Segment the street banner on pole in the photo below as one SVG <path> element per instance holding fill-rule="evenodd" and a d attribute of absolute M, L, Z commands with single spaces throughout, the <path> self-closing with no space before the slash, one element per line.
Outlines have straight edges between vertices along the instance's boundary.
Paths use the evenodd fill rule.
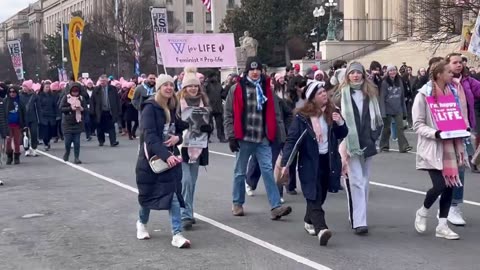
<path fill-rule="evenodd" d="M 136 35 L 134 38 L 135 49 L 134 54 L 134 75 L 135 73 L 138 77 L 140 74 L 140 44 L 138 39 Z"/>
<path fill-rule="evenodd" d="M 151 15 L 152 25 L 153 35 L 154 37 L 158 34 L 164 34 L 168 33 L 167 9 L 165 8 L 152 7 L 151 10 Z M 154 42 L 157 61 L 157 65 L 162 65 L 163 63 L 162 57 L 160 49 L 160 45 L 156 39 L 154 38 Z"/>
<path fill-rule="evenodd" d="M 81 51 L 82 38 L 84 27 L 84 22 L 82 18 L 78 17 L 72 17 L 72 18 L 69 24 L 69 30 L 68 39 L 70 56 L 72 65 L 72 70 L 76 82 L 78 78 Z"/>
<path fill-rule="evenodd" d="M 12 63 L 18 80 L 23 80 L 24 78 L 24 73 L 22 55 L 21 43 L 20 40 L 14 40 L 10 41 L 7 41 L 7 44 L 11 58 Z"/>
<path fill-rule="evenodd" d="M 221 34 L 165 34 L 155 35 L 156 42 L 163 45 L 160 49 L 163 56 L 163 62 L 166 67 L 183 67 L 187 66 L 202 67 L 236 67 L 237 63 L 234 39 L 233 33 L 223 33 Z"/>

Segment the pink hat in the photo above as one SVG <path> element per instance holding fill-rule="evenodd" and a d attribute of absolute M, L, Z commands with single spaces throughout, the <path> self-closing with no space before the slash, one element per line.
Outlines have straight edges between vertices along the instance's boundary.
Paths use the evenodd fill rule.
<path fill-rule="evenodd" d="M 58 91 L 60 90 L 60 86 L 58 81 L 54 81 L 56 82 L 51 83 L 50 88 L 52 91 Z"/>
<path fill-rule="evenodd" d="M 122 86 L 121 82 L 117 80 L 113 80 L 112 82 L 111 80 L 111 85 L 112 85 L 118 88 L 121 88 Z"/>
<path fill-rule="evenodd" d="M 325 75 L 323 71 L 321 70 L 317 70 L 316 72 L 315 70 L 314 77 L 314 79 L 317 75 L 321 74 L 324 78 L 325 76 Z"/>
<path fill-rule="evenodd" d="M 275 76 L 275 81 L 277 81 L 281 78 L 285 76 L 284 75 L 281 71 L 281 73 L 276 73 Z"/>
<path fill-rule="evenodd" d="M 130 89 L 134 87 L 135 85 L 135 83 L 133 82 L 124 81 L 122 84 L 122 88 L 125 88 Z"/>
<path fill-rule="evenodd" d="M 318 68 L 315 64 L 314 66 L 313 64 L 312 69 L 314 72 L 318 70 Z"/>
<path fill-rule="evenodd" d="M 142 84 L 145 79 L 142 77 L 138 77 L 137 80 L 139 84 Z"/>
<path fill-rule="evenodd" d="M 197 72 L 196 75 L 197 79 L 201 80 L 199 79 L 204 78 L 206 77 L 201 73 Z"/>
<path fill-rule="evenodd" d="M 60 85 L 60 90 L 62 90 L 66 87 L 67 83 L 63 81 L 61 83 L 60 81 L 59 87 Z"/>
<path fill-rule="evenodd" d="M 300 71 L 300 65 L 299 64 L 295 64 L 294 67 L 295 70 Z"/>
<path fill-rule="evenodd" d="M 27 80 L 22 83 L 22 87 L 28 89 L 32 89 L 33 85 L 33 81 L 31 80 Z"/>
<path fill-rule="evenodd" d="M 31 85 L 33 86 L 30 88 L 36 92 L 38 92 L 40 90 L 41 86 L 41 84 L 39 83 L 35 83 Z"/>

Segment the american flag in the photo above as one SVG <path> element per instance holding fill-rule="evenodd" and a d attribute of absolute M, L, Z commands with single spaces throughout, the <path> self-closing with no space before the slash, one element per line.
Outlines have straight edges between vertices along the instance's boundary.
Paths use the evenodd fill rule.
<path fill-rule="evenodd" d="M 212 0 L 201 0 L 204 6 L 206 7 L 208 12 L 211 12 Z"/>

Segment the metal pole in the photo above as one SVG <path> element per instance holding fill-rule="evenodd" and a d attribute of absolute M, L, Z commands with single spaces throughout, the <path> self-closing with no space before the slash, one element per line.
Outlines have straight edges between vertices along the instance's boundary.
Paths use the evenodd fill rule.
<path fill-rule="evenodd" d="M 320 25 L 319 20 L 320 19 L 316 18 L 317 24 L 317 44 L 316 49 L 317 53 L 319 51 L 320 39 Z"/>
<path fill-rule="evenodd" d="M 61 61 L 62 67 L 62 73 L 65 68 L 65 64 L 64 59 L 65 59 L 64 46 L 64 28 L 63 17 L 64 16 L 60 16 L 61 30 L 61 51 L 62 57 Z M 63 15 L 64 12 L 63 7 L 63 0 L 60 0 L 60 3 L 61 15 Z"/>

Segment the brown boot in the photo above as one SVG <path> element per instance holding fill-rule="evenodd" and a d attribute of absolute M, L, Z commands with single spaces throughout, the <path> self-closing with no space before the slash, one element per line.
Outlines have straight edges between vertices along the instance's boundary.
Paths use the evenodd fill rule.
<path fill-rule="evenodd" d="M 244 216 L 244 212 L 243 207 L 242 205 L 233 205 L 232 210 L 233 215 L 236 216 Z"/>
<path fill-rule="evenodd" d="M 289 215 L 292 211 L 292 208 L 289 206 L 280 206 L 276 208 L 271 210 L 271 219 L 274 220 L 279 220 L 281 217 Z"/>

